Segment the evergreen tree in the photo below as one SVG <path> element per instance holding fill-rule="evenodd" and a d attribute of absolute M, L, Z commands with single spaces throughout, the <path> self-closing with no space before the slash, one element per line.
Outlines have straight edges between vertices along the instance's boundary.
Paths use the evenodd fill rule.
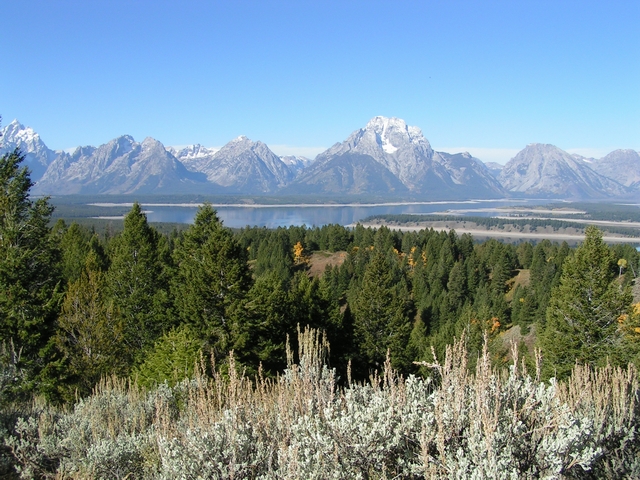
<path fill-rule="evenodd" d="M 353 242 L 354 246 L 361 248 L 366 248 L 374 244 L 374 231 L 370 228 L 366 228 L 359 223 L 358 222 L 353 230 Z"/>
<path fill-rule="evenodd" d="M 529 242 L 523 242 L 518 246 L 516 251 L 518 257 L 518 261 L 522 269 L 528 269 L 530 268 L 533 256 L 533 245 Z"/>
<path fill-rule="evenodd" d="M 536 306 L 535 299 L 530 288 L 526 286 L 519 286 L 516 287 L 511 304 L 511 317 L 512 323 L 521 326 L 521 332 L 525 335 L 529 330 L 529 325 L 533 322 Z"/>
<path fill-rule="evenodd" d="M 31 200 L 28 193 L 32 185 L 27 167 L 19 166 L 25 158 L 17 150 L 0 157 L 0 344 L 13 342 L 16 350 L 21 352 L 22 365 L 29 373 L 29 379 L 33 379 L 44 366 L 51 351 L 51 342 L 61 295 L 58 290 L 60 279 L 58 267 L 59 253 L 53 242 L 48 225 L 53 208 L 46 199 Z"/>
<path fill-rule="evenodd" d="M 628 310 L 632 299 L 629 288 L 624 288 L 615 281 L 617 266 L 615 257 L 602 239 L 602 233 L 595 227 L 591 226 L 587 228 L 585 241 L 575 252 L 574 256 L 565 261 L 559 287 L 553 291 L 547 311 L 547 320 L 539 341 L 544 358 L 545 372 L 547 376 L 555 375 L 561 378 L 568 376 L 575 362 L 596 366 L 611 361 L 615 363 L 619 357 L 622 339 L 618 321 Z"/>
<path fill-rule="evenodd" d="M 409 369 L 413 358 L 407 358 L 407 348 L 413 324 L 413 311 L 405 278 L 394 278 L 392 265 L 382 252 L 375 252 L 365 271 L 361 285 L 351 290 L 349 303 L 354 319 L 354 331 L 356 347 L 366 364 L 380 369 L 385 359 L 388 348 L 390 351 L 392 364 L 395 368 L 405 372 Z"/>
<path fill-rule="evenodd" d="M 88 394 L 101 377 L 113 374 L 120 375 L 126 372 L 125 356 L 123 349 L 123 326 L 116 309 L 103 298 L 105 285 L 104 274 L 100 268 L 98 256 L 95 252 L 90 251 L 87 257 L 84 270 L 78 279 L 70 284 L 63 304 L 56 335 L 56 344 L 63 356 L 63 366 L 59 374 L 66 376 L 66 399 L 72 399 L 75 391 L 82 395 Z"/>
<path fill-rule="evenodd" d="M 61 219 L 56 225 L 56 227 L 63 227 L 59 229 L 60 241 L 60 247 L 62 254 L 61 268 L 63 277 L 68 283 L 76 281 L 80 277 L 84 270 L 87 256 L 90 250 L 90 241 L 92 236 L 91 232 L 74 222 L 68 228 Z"/>
<path fill-rule="evenodd" d="M 247 295 L 247 301 L 245 306 L 247 321 L 244 325 L 244 334 L 240 338 L 244 342 L 239 347 L 240 360 L 255 367 L 261 362 L 266 373 L 273 376 L 286 367 L 286 339 L 288 334 L 292 342 L 295 338 L 296 321 L 290 295 L 288 294 L 286 282 L 275 271 L 258 277 Z"/>
<path fill-rule="evenodd" d="M 341 225 L 332 225 L 327 225 L 328 235 L 328 242 L 327 249 L 332 252 L 341 251 L 347 250 L 352 240 L 352 236 L 349 230 Z"/>
<path fill-rule="evenodd" d="M 468 297 L 466 272 L 461 261 L 457 261 L 454 265 L 449 275 L 449 279 L 447 284 L 446 305 L 448 310 L 457 317 L 457 313 L 462 309 Z"/>
<path fill-rule="evenodd" d="M 292 276 L 293 268 L 293 246 L 289 242 L 289 237 L 287 233 L 284 229 L 279 229 L 271 233 L 267 239 L 261 242 L 258 250 L 254 272 L 257 277 L 267 272 L 277 272 L 278 276 L 284 280 L 288 281 Z"/>
<path fill-rule="evenodd" d="M 201 357 L 203 342 L 188 324 L 170 330 L 157 340 L 140 365 L 133 370 L 132 377 L 141 385 L 148 388 L 155 388 L 159 384 L 166 382 L 171 386 L 184 379 L 193 377 L 195 368 Z"/>
<path fill-rule="evenodd" d="M 173 255 L 176 268 L 172 284 L 172 290 L 177 312 L 181 321 L 190 325 L 221 357 L 225 357 L 229 349 L 233 348 L 233 336 L 238 335 L 239 309 L 244 298 L 250 287 L 251 279 L 248 267 L 246 252 L 235 239 L 230 230 L 224 227 L 211 205 L 205 204 L 198 211 L 193 224 L 183 235 L 177 245 Z"/>
<path fill-rule="evenodd" d="M 134 363 L 139 361 L 145 349 L 149 348 L 172 324 L 174 320 L 168 294 L 166 265 L 168 260 L 162 255 L 166 253 L 165 242 L 155 229 L 148 225 L 146 216 L 138 203 L 134 203 L 132 209 L 124 219 L 124 231 L 111 241 L 111 263 L 106 276 L 106 289 L 109 298 L 123 319 L 124 333 L 124 341 Z"/>

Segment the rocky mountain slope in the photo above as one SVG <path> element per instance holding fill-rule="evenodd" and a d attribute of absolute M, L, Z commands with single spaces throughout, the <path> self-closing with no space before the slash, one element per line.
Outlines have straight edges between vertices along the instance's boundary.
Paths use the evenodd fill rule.
<path fill-rule="evenodd" d="M 283 189 L 283 193 L 287 194 L 346 195 L 375 195 L 404 196 L 410 193 L 407 187 L 394 175 L 386 168 L 370 156 L 358 153 L 346 152 L 325 159 L 322 163 L 303 171 L 295 182 Z"/>
<path fill-rule="evenodd" d="M 313 164 L 302 172 L 295 182 L 287 188 L 286 192 L 301 193 L 311 188 L 317 193 L 359 194 L 364 192 L 379 193 L 385 190 L 383 185 L 388 185 L 387 194 L 394 195 L 401 193 L 421 197 L 453 198 L 468 195 L 479 197 L 500 196 L 505 192 L 481 162 L 467 154 L 452 155 L 435 152 L 418 127 L 408 126 L 403 120 L 395 118 L 375 117 L 363 128 L 355 131 L 343 143 L 338 143 L 317 156 Z"/>
<path fill-rule="evenodd" d="M 434 151 L 420 130 L 397 118 L 374 117 L 366 126 L 353 132 L 345 141 L 336 144 L 312 160 L 294 156 L 277 157 L 264 143 L 240 136 L 219 149 L 205 147 L 198 144 L 180 148 L 166 147 L 150 137 L 139 143 L 126 134 L 98 147 L 78 147 L 72 154 L 49 149 L 34 130 L 14 121 L 1 130 L 0 154 L 20 148 L 26 157 L 26 164 L 31 170 L 35 193 L 57 195 L 83 193 L 123 194 L 140 193 L 228 193 L 254 195 L 269 194 L 326 195 L 370 195 L 418 199 L 444 199 L 496 198 L 511 194 L 549 198 L 586 199 L 612 198 L 636 195 L 640 188 L 640 155 L 635 150 L 617 150 L 598 160 L 571 155 L 552 145 L 532 144 L 521 151 L 506 166 L 486 164 L 466 153 L 454 154 Z"/>
<path fill-rule="evenodd" d="M 620 149 L 612 152 L 600 159 L 593 162 L 592 165 L 593 170 L 602 175 L 615 180 L 619 183 L 633 189 L 640 189 L 640 154 L 636 151 L 629 149 Z"/>
<path fill-rule="evenodd" d="M 313 162 L 313 160 L 302 156 L 286 155 L 288 156 L 281 156 L 280 158 L 283 162 L 287 166 L 294 176 L 296 176 Z"/>
<path fill-rule="evenodd" d="M 614 180 L 603 176 L 592 170 L 586 162 L 552 145 L 535 143 L 527 146 L 505 165 L 498 178 L 502 185 L 510 192 L 524 194 L 530 196 L 545 197 L 554 196 L 558 198 L 591 199 L 620 196 L 627 193 L 626 188 Z"/>
<path fill-rule="evenodd" d="M 19 121 L 15 120 L 0 130 L 0 155 L 11 152 L 16 148 L 20 148 L 25 157 L 24 165 L 28 166 L 31 172 L 31 177 L 32 181 L 37 181 L 42 177 L 49 166 L 61 152 L 56 152 L 48 148 L 41 139 L 39 134 L 35 132 L 32 128 L 23 126 Z"/>
<path fill-rule="evenodd" d="M 250 194 L 272 193 L 284 186 L 295 176 L 294 172 L 261 141 L 253 142 L 245 136 L 241 136 L 225 144 L 221 149 L 212 153 L 186 160 L 184 165 L 192 171 L 204 173 L 210 183 L 223 187 L 231 192 Z"/>
<path fill-rule="evenodd" d="M 182 193 L 186 191 L 197 191 L 206 189 L 206 177 L 202 174 L 189 171 L 155 139 L 147 138 L 139 144 L 130 136 L 125 135 L 117 138 L 99 147 L 79 147 L 71 154 L 61 153 L 51 164 L 42 178 L 35 185 L 34 192 L 38 194 L 90 194 L 169 193 Z"/>
<path fill-rule="evenodd" d="M 504 167 L 505 166 L 496 162 L 483 162 L 488 169 L 491 174 L 496 178 L 497 178 Z"/>

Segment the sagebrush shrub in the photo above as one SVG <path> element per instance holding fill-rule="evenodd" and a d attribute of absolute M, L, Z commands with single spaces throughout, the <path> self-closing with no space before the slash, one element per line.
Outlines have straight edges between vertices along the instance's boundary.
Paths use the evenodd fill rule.
<path fill-rule="evenodd" d="M 526 372 L 517 359 L 508 371 L 492 368 L 486 348 L 476 363 L 475 372 L 469 372 L 464 339 L 449 347 L 443 363 L 428 364 L 434 373 L 431 378 L 399 377 L 387 361 L 381 374 L 372 376 L 369 382 L 337 388 L 335 371 L 326 367 L 327 344 L 316 330 L 299 331 L 298 362 L 288 350 L 289 366 L 276 380 L 245 377 L 230 355 L 228 373 L 205 376 L 205 368 L 197 369 L 195 377 L 169 387 L 166 383 L 149 392 L 117 379 L 104 380 L 93 393 L 68 412 L 45 405 L 35 406 L 6 439 L 22 478 L 235 478 L 290 479 L 451 478 L 504 479 L 537 478 L 634 478 L 640 469 L 635 438 L 638 429 L 637 372 L 633 369 L 576 367 L 569 380 L 544 382 Z"/>

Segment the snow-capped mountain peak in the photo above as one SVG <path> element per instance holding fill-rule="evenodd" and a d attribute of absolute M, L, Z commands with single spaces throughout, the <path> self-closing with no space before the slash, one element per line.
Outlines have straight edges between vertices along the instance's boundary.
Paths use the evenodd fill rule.
<path fill-rule="evenodd" d="M 57 153 L 49 149 L 41 139 L 39 134 L 34 131 L 31 127 L 26 127 L 17 120 L 14 120 L 0 131 L 0 155 L 12 151 L 18 147 L 24 156 L 25 154 L 25 163 L 31 172 L 31 180 L 36 181 L 42 177 L 47 168 L 53 161 L 56 157 Z"/>
<path fill-rule="evenodd" d="M 26 128 L 16 119 L 15 119 L 3 129 L 3 137 L 7 136 L 12 137 L 17 136 L 15 135 L 20 135 L 21 132 L 25 132 L 29 131 L 35 133 L 31 128 Z"/>
<path fill-rule="evenodd" d="M 196 159 L 210 156 L 217 152 L 220 148 L 213 148 L 205 147 L 200 144 L 195 144 L 179 147 L 167 147 L 167 150 L 182 162 L 186 164 Z"/>
<path fill-rule="evenodd" d="M 367 133 L 375 135 L 376 142 L 386 154 L 394 154 L 401 148 L 413 145 L 419 145 L 430 149 L 429 143 L 423 135 L 421 130 L 417 127 L 413 126 L 408 126 L 404 120 L 394 117 L 390 117 L 376 116 L 369 121 L 362 131 L 366 135 Z"/>
<path fill-rule="evenodd" d="M 0 144 L 4 145 L 10 143 L 21 144 L 21 148 L 26 151 L 31 151 L 33 147 L 37 148 L 40 144 L 44 145 L 41 140 L 39 134 L 34 131 L 31 127 L 26 127 L 23 125 L 16 119 L 6 126 L 2 131 L 2 136 L 0 139 Z"/>
<path fill-rule="evenodd" d="M 316 159 L 328 158 L 349 153 L 364 155 L 371 157 L 386 168 L 411 190 L 421 189 L 418 183 L 432 164 L 434 153 L 429 143 L 419 128 L 408 126 L 404 120 L 393 117 L 376 116 L 369 121 L 364 128 L 355 131 L 343 142 L 335 145 L 328 150 L 320 154 Z"/>
<path fill-rule="evenodd" d="M 343 142 L 335 145 L 318 156 L 308 172 L 299 179 L 299 183 L 315 184 L 329 183 L 329 179 L 343 178 L 342 183 L 347 182 L 357 191 L 365 191 L 369 188 L 392 188 L 399 192 L 403 189 L 418 195 L 432 195 L 437 192 L 447 195 L 456 195 L 456 191 L 472 185 L 483 191 L 479 195 L 501 195 L 503 191 L 495 179 L 491 177 L 481 163 L 469 156 L 453 156 L 434 151 L 419 127 L 408 126 L 404 120 L 393 117 L 376 116 L 369 121 L 364 128 L 355 131 Z M 346 170 L 340 166 L 341 162 L 348 166 L 349 172 L 346 179 Z M 383 169 L 376 165 L 370 165 L 371 161 L 377 162 Z M 391 174 L 396 179 L 389 179 L 387 174 Z"/>

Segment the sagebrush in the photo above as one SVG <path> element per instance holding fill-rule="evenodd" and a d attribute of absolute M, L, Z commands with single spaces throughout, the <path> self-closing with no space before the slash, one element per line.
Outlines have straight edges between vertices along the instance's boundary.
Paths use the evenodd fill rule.
<path fill-rule="evenodd" d="M 639 417 L 637 372 L 634 367 L 594 369 L 577 365 L 567 382 L 541 382 L 538 373 L 529 374 L 517 359 L 507 371 L 493 368 L 486 347 L 473 373 L 469 371 L 464 338 L 447 349 L 445 362 L 429 364 L 434 374 L 426 379 L 398 376 L 387 361 L 381 374 L 372 376 L 368 382 L 338 387 L 335 371 L 326 367 L 327 342 L 318 331 L 309 329 L 299 333 L 298 363 L 289 348 L 289 366 L 278 379 L 250 378 L 237 371 L 232 354 L 227 373 L 203 374 L 211 367 L 202 363 L 195 377 L 170 387 L 166 384 L 150 391 L 115 378 L 103 380 L 91 396 L 81 400 L 69 411 L 37 402 L 3 434 L 20 478 L 128 479 L 137 478 L 265 478 L 345 479 L 362 478 L 636 478 L 640 475 L 639 447 L 636 438 Z"/>

